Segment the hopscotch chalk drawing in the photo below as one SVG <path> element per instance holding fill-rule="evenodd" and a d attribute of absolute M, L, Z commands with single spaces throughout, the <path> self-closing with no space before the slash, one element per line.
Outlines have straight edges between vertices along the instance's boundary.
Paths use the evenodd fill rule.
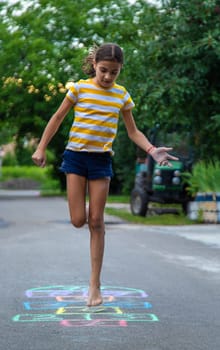
<path fill-rule="evenodd" d="M 159 318 L 153 313 L 149 312 L 152 308 L 152 304 L 148 300 L 148 296 L 143 290 L 130 288 L 120 287 L 102 286 L 102 292 L 104 300 L 102 312 L 97 313 L 89 312 L 85 307 L 85 300 L 87 296 L 87 286 L 64 286 L 48 286 L 30 289 L 25 292 L 26 299 L 23 303 L 24 313 L 16 315 L 11 319 L 15 322 L 58 322 L 61 326 L 68 327 L 125 327 L 144 322 L 158 322 Z"/>

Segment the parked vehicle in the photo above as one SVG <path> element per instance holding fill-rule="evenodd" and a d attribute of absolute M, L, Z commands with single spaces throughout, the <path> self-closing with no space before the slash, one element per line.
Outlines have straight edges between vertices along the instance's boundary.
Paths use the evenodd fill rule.
<path fill-rule="evenodd" d="M 130 204 L 131 210 L 134 215 L 146 216 L 150 202 L 155 202 L 163 204 L 174 203 L 178 203 L 182 205 L 182 208 L 185 213 L 187 212 L 187 203 L 191 200 L 186 190 L 186 185 L 183 180 L 181 174 L 186 171 L 191 171 L 193 160 L 193 153 L 190 147 L 190 133 L 186 131 L 182 134 L 176 129 L 163 134 L 162 133 L 158 125 L 152 130 L 150 139 L 152 143 L 157 146 L 164 145 L 173 147 L 173 152 L 170 153 L 180 158 L 178 161 L 171 161 L 173 167 L 163 166 L 156 164 L 152 157 L 146 154 L 137 157 L 136 170 L 136 174 L 133 189 L 131 193 Z"/>

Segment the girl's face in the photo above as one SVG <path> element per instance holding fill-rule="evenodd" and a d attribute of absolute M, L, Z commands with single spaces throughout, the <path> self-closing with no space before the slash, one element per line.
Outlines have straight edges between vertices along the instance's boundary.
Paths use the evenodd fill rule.
<path fill-rule="evenodd" d="M 103 88 L 107 88 L 105 89 L 111 88 L 118 76 L 119 76 L 122 66 L 121 64 L 117 62 L 107 61 L 101 61 L 97 63 L 95 61 L 93 64 L 96 74 L 94 78 L 94 82 Z"/>

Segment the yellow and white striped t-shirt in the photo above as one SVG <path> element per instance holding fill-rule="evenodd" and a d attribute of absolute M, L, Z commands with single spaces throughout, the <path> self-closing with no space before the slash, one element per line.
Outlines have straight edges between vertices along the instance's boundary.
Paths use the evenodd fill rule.
<path fill-rule="evenodd" d="M 69 135 L 69 140 L 66 148 L 75 151 L 102 152 L 109 152 L 113 155 L 112 144 L 116 135 L 120 111 L 132 109 L 134 107 L 134 103 L 125 88 L 115 83 L 110 89 L 104 89 L 96 85 L 91 78 L 84 80 L 80 80 L 72 85 L 67 93 L 66 97 L 73 103 L 75 115 Z"/>

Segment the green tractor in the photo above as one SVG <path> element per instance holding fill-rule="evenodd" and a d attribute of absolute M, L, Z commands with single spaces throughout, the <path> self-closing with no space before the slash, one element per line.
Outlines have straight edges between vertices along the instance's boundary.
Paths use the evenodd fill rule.
<path fill-rule="evenodd" d="M 134 185 L 131 194 L 130 202 L 131 212 L 135 215 L 146 216 L 150 202 L 154 202 L 162 204 L 171 204 L 176 203 L 181 204 L 184 213 L 187 213 L 187 208 L 190 198 L 186 190 L 186 186 L 182 178 L 182 172 L 191 171 L 193 160 L 193 153 L 190 147 L 190 132 L 178 133 L 177 130 L 162 134 L 158 125 L 152 130 L 150 139 L 152 143 L 159 147 L 163 145 L 173 147 L 173 151 L 171 153 L 180 159 L 177 161 L 171 161 L 172 167 L 158 165 L 151 156 L 146 154 L 138 154 L 136 166 L 136 173 Z"/>

